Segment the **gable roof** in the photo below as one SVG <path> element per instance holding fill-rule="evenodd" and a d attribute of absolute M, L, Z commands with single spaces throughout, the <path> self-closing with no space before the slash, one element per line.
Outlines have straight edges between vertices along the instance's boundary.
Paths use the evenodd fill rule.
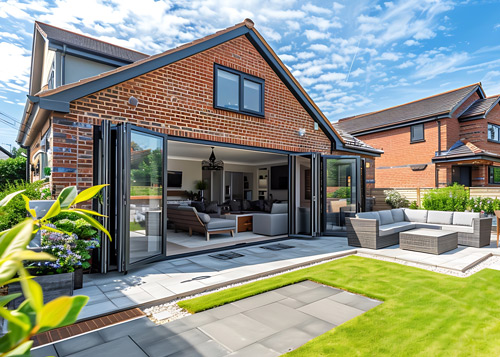
<path fill-rule="evenodd" d="M 254 27 L 253 21 L 246 18 L 243 22 L 213 34 L 159 54 L 148 57 L 110 71 L 50 90 L 41 91 L 34 96 L 28 96 L 28 102 L 32 102 L 34 108 L 30 108 L 29 115 L 24 115 L 19 131 L 17 141 L 24 144 L 27 133 L 32 126 L 33 114 L 40 110 L 48 111 L 69 112 L 70 102 L 77 99 L 136 77 L 201 52 L 238 37 L 245 36 L 253 45 L 304 108 L 340 151 L 344 144 L 343 139 L 336 131 L 328 119 L 324 115 L 272 49 Z M 358 151 L 353 148 L 346 151 Z"/>
<path fill-rule="evenodd" d="M 399 124 L 403 124 L 419 120 L 450 117 L 453 113 L 469 96 L 478 91 L 480 96 L 484 98 L 485 96 L 480 83 L 477 83 L 418 100 L 379 111 L 355 116 L 338 120 L 339 127 L 344 130 L 352 134 L 364 134 L 369 132 L 385 130 L 384 128 L 391 127 Z"/>
<path fill-rule="evenodd" d="M 479 99 L 474 102 L 459 118 L 459 120 L 472 120 L 482 118 L 486 116 L 488 112 L 492 110 L 494 106 L 500 102 L 500 95 L 497 95 L 486 98 Z"/>
<path fill-rule="evenodd" d="M 339 135 L 343 138 L 344 142 L 344 146 L 347 147 L 354 149 L 360 149 L 368 151 L 379 154 L 383 154 L 383 150 L 373 148 L 373 147 L 367 144 L 361 140 L 353 136 L 340 128 L 339 129 L 338 123 L 333 123 L 332 125 L 336 130 Z"/>
<path fill-rule="evenodd" d="M 13 154 L 6 149 L 4 147 L 0 146 L 0 160 L 8 159 L 9 158 L 13 158 L 14 156 Z"/>
<path fill-rule="evenodd" d="M 35 23 L 36 29 L 46 38 L 53 43 L 70 46 L 102 55 L 118 59 L 130 63 L 149 57 L 149 55 L 122 47 L 87 36 L 79 34 L 37 21 Z"/>

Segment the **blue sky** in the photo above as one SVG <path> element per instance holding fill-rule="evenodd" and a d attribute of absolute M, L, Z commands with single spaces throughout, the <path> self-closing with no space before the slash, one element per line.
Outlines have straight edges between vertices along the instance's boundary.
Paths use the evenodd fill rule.
<path fill-rule="evenodd" d="M 5 120 L 16 126 L 21 117 L 28 86 L 33 23 L 37 20 L 150 54 L 155 54 L 240 22 L 247 17 L 252 19 L 259 30 L 330 120 L 381 109 L 481 81 L 487 95 L 500 94 L 500 1 L 403 0 L 399 1 L 305 1 L 283 0 L 264 1 L 248 0 L 139 1 L 125 0 L 90 0 L 22 1 L 0 0 L 0 145 L 14 143 L 17 130 L 6 124 Z"/>

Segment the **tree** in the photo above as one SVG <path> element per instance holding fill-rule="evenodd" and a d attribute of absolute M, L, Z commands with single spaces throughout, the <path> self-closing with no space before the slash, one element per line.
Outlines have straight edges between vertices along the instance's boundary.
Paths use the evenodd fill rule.
<path fill-rule="evenodd" d="M 0 188 L 8 183 L 12 183 L 15 181 L 22 180 L 24 181 L 26 177 L 26 158 L 22 156 L 18 156 L 14 158 L 9 158 L 5 160 L 0 160 Z"/>

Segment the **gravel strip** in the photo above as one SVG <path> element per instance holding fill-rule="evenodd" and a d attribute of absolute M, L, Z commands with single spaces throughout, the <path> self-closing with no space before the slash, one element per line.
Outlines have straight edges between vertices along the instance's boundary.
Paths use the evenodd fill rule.
<path fill-rule="evenodd" d="M 276 276 L 299 270 L 340 259 L 346 257 L 344 256 L 307 265 L 277 273 L 235 284 L 233 284 L 201 293 L 188 296 L 181 299 L 173 300 L 167 303 L 156 306 L 143 310 L 150 320 L 159 325 L 163 324 L 191 315 L 191 314 L 177 305 L 178 301 L 188 300 L 193 298 L 210 294 L 223 290 L 249 283 L 266 279 Z M 358 256 L 368 258 L 397 263 L 400 264 L 458 277 L 467 277 L 496 263 L 500 263 L 500 256 L 493 256 L 485 260 L 463 273 L 458 271 L 411 262 L 395 258 L 376 256 L 364 253 L 357 253 Z"/>

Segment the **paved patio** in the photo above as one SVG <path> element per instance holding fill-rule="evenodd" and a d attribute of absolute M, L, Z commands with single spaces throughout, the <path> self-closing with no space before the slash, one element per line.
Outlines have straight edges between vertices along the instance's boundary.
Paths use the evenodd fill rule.
<path fill-rule="evenodd" d="M 395 258 L 406 261 L 463 272 L 493 255 L 500 255 L 500 249 L 496 249 L 496 236 L 492 234 L 492 242 L 489 247 L 477 248 L 459 246 L 457 249 L 440 255 L 434 255 L 402 250 L 395 246 L 379 250 L 361 249 L 348 246 L 346 238 L 324 237 L 309 240 L 301 239 L 291 239 L 280 242 L 293 247 L 275 252 L 261 248 L 277 243 L 269 243 L 255 246 L 238 248 L 230 250 L 244 256 L 228 260 L 221 260 L 210 257 L 213 253 L 149 264 L 142 268 L 130 271 L 127 275 L 115 273 L 85 276 L 84 289 L 75 290 L 75 294 L 86 295 L 90 297 L 89 303 L 84 308 L 80 316 L 80 320 L 107 314 L 123 309 L 139 306 L 144 307 L 163 303 L 181 297 L 260 277 L 309 264 L 315 262 L 353 254 L 359 252 L 376 257 Z M 500 270 L 500 263 L 489 268 Z"/>
<path fill-rule="evenodd" d="M 87 356 L 212 356 L 278 356 L 302 345 L 310 340 L 380 304 L 382 302 L 309 281 L 304 281 L 186 317 L 163 325 L 155 325 L 145 317 L 32 350 L 32 356 L 82 357 Z"/>

